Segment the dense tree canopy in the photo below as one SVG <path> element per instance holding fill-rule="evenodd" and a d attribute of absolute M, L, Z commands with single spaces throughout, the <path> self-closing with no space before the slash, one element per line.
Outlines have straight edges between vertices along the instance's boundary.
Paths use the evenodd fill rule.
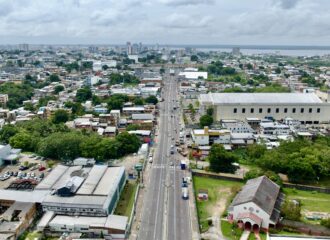
<path fill-rule="evenodd" d="M 86 100 L 90 100 L 92 97 L 92 93 L 90 88 L 86 87 L 82 88 L 81 88 L 77 90 L 76 97 L 76 101 L 79 102 L 85 102 Z"/>
<path fill-rule="evenodd" d="M 199 124 L 201 128 L 204 128 L 206 126 L 211 126 L 213 123 L 213 117 L 207 114 L 200 117 L 200 124 Z"/>
<path fill-rule="evenodd" d="M 68 121 L 69 119 L 69 114 L 66 110 L 60 109 L 56 111 L 55 112 L 53 118 L 53 122 L 56 124 L 60 123 L 64 123 Z"/>
<path fill-rule="evenodd" d="M 8 94 L 9 99 L 7 103 L 7 107 L 11 110 L 22 106 L 23 101 L 28 100 L 33 96 L 33 94 L 34 90 L 32 86 L 28 84 L 16 84 L 12 82 L 6 82 L 8 83 L 1 84 L 0 87 L 0 93 L 4 94 Z"/>
<path fill-rule="evenodd" d="M 234 173 L 236 169 L 236 168 L 233 164 L 233 163 L 238 161 L 238 157 L 232 153 L 225 150 L 223 146 L 219 144 L 213 144 L 212 146 L 209 154 L 208 159 L 210 163 L 210 169 L 215 172 L 221 172 Z"/>
<path fill-rule="evenodd" d="M 265 146 L 261 145 L 252 145 L 246 148 L 243 154 L 239 153 L 240 157 L 249 162 L 257 165 L 265 171 L 269 170 L 278 173 L 287 174 L 290 181 L 293 182 L 315 182 L 319 180 L 330 178 L 330 137 L 317 137 L 315 140 L 310 140 L 299 138 L 292 142 L 282 142 L 279 147 L 271 150 L 266 150 Z"/>
<path fill-rule="evenodd" d="M 109 110 L 118 109 L 116 110 L 122 109 L 123 106 L 125 102 L 127 102 L 129 99 L 127 95 L 119 94 L 113 94 L 108 100 L 107 105 L 108 103 L 108 108 Z"/>
<path fill-rule="evenodd" d="M 57 87 L 56 85 L 54 89 L 55 93 L 56 94 L 57 94 L 62 91 L 64 90 L 64 86 L 60 85 L 57 85 Z"/>
<path fill-rule="evenodd" d="M 142 143 L 136 135 L 132 135 L 126 132 L 120 134 L 113 138 L 102 137 L 95 133 L 87 131 L 69 130 L 63 123 L 57 124 L 50 121 L 35 119 L 36 120 L 23 122 L 16 125 L 5 125 L 0 131 L 0 140 L 4 143 L 10 143 L 13 147 L 22 149 L 25 151 L 34 151 L 43 156 L 64 161 L 71 160 L 79 156 L 96 158 L 96 160 L 101 161 L 118 158 L 131 153 L 137 152 Z"/>
<path fill-rule="evenodd" d="M 111 85 L 123 83 L 124 84 L 139 84 L 140 82 L 140 80 L 136 77 L 132 75 L 125 73 L 126 74 L 112 73 L 109 77 L 110 79 L 109 84 Z"/>
<path fill-rule="evenodd" d="M 156 96 L 150 95 L 152 96 L 148 96 L 145 100 L 146 103 L 150 103 L 155 105 L 156 104 L 158 103 L 158 100 Z"/>

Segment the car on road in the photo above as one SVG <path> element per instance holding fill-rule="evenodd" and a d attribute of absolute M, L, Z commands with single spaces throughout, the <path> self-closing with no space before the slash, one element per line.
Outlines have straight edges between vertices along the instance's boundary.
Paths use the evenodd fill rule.
<path fill-rule="evenodd" d="M 149 157 L 149 161 L 148 159 L 149 163 L 151 163 L 153 162 L 153 158 L 151 157 Z"/>
<path fill-rule="evenodd" d="M 172 160 L 169 164 L 170 166 L 174 166 L 174 162 Z"/>

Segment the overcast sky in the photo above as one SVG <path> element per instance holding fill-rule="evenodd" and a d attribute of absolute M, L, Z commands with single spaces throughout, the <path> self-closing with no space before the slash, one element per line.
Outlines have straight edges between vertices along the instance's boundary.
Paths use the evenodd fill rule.
<path fill-rule="evenodd" d="M 0 0 L 0 44 L 34 43 L 57 44 L 77 43 L 88 44 L 119 44 L 128 41 L 135 42 L 169 44 L 238 44 L 255 45 L 259 44 L 268 45 L 330 45 L 330 0 Z"/>

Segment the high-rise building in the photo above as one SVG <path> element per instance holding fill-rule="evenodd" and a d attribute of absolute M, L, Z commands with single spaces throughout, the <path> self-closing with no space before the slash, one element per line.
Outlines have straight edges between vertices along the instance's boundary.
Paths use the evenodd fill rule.
<path fill-rule="evenodd" d="M 132 47 L 131 42 L 127 42 L 126 47 L 127 45 L 127 54 L 130 55 L 132 54 Z"/>
<path fill-rule="evenodd" d="M 29 45 L 27 44 L 19 44 L 18 47 L 19 50 L 22 51 L 27 51 L 25 52 L 29 51 Z"/>
<path fill-rule="evenodd" d="M 241 55 L 240 54 L 240 48 L 238 47 L 234 47 L 232 50 L 232 55 L 237 56 Z"/>

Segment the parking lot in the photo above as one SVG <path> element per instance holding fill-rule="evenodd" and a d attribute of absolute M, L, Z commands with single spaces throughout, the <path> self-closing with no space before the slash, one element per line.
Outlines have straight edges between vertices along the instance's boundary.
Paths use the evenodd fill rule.
<path fill-rule="evenodd" d="M 5 166 L 0 173 L 0 189 L 8 188 L 12 182 L 20 179 L 24 180 L 25 179 L 33 180 L 39 182 L 48 174 L 50 170 L 47 165 L 47 161 L 40 157 L 33 154 L 22 154 L 17 164 Z"/>

